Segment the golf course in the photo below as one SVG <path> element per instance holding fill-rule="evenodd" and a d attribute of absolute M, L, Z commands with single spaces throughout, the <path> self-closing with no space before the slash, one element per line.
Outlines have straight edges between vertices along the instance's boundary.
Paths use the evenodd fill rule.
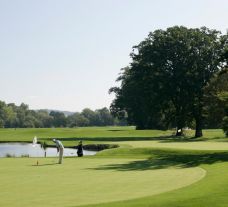
<path fill-rule="evenodd" d="M 114 144 L 120 147 L 99 151 L 95 156 L 73 157 L 64 157 L 63 164 L 57 164 L 58 157 L 41 158 L 21 157 L 0 158 L 0 181 L 1 185 L 0 198 L 0 206 L 8 207 L 13 206 L 17 207 L 40 206 L 62 206 L 66 207 L 81 206 L 117 207 L 139 206 L 146 207 L 150 206 L 161 207 L 169 206 L 173 207 L 180 206 L 228 206 L 227 192 L 228 188 L 228 178 L 227 174 L 228 164 L 228 141 L 221 129 L 203 130 L 204 136 L 199 138 L 193 138 L 194 132 L 190 130 L 185 131 L 185 136 L 175 137 L 172 130 L 167 131 L 151 130 L 137 130 L 133 127 L 83 127 L 79 128 L 22 129 L 0 129 L 0 142 L 32 142 L 33 137 L 37 136 L 39 142 L 45 142 L 51 145 L 53 137 L 61 140 L 65 147 L 74 147 L 80 139 L 85 144 Z"/>
<path fill-rule="evenodd" d="M 0 36 L 0 72 L 1 76 L 0 87 L 0 207 L 228 207 L 228 24 L 228 2 L 224 0 L 184 0 L 163 1 L 149 0 L 43 0 L 39 1 L 31 0 L 0 0 L 1 31 Z"/>

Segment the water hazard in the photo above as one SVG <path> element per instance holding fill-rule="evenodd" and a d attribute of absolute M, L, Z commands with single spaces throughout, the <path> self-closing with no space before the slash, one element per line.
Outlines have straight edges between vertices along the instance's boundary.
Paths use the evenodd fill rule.
<path fill-rule="evenodd" d="M 45 152 L 44 149 L 41 148 L 40 144 L 36 144 L 35 147 L 33 144 L 25 143 L 0 143 L 0 157 L 20 157 L 24 156 L 27 157 L 44 157 Z M 77 156 L 77 150 L 72 148 L 65 148 L 64 151 L 64 156 Z M 57 149 L 55 148 L 47 148 L 46 151 L 46 156 L 49 157 L 57 156 Z M 91 151 L 83 150 L 84 155 L 94 155 L 98 152 L 95 151 Z"/>

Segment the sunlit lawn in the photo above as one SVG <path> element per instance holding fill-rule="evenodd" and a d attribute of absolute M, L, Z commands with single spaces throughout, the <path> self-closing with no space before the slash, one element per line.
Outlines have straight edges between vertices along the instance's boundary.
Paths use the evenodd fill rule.
<path fill-rule="evenodd" d="M 129 170 L 122 170 L 121 167 L 135 161 L 142 161 L 140 160 L 127 159 L 97 158 L 72 158 L 64 159 L 64 165 L 54 164 L 57 160 L 53 158 L 44 159 L 39 157 L 39 166 L 36 166 L 36 159 L 30 158 L 6 158 L 0 159 L 1 171 L 0 181 L 1 185 L 0 198 L 0 206 L 8 207 L 16 206 L 20 207 L 35 206 L 76 206 L 86 204 L 107 202 L 137 198 L 157 194 L 179 188 L 193 183 L 199 180 L 205 175 L 205 171 L 199 167 L 187 168 L 183 168 L 179 169 L 175 167 L 165 169 L 151 170 Z M 112 166 L 119 166 L 119 169 L 112 169 Z"/>
<path fill-rule="evenodd" d="M 199 139 L 193 139 L 194 131 L 187 131 L 185 137 L 177 138 L 172 136 L 174 131 L 147 130 L 137 131 L 132 127 L 88 127 L 90 128 L 60 129 L 0 129 L 0 141 L 31 141 L 34 136 L 38 137 L 40 141 L 46 141 L 51 144 L 51 138 L 60 138 L 66 146 L 72 146 L 81 139 L 86 143 L 114 143 L 120 145 L 120 148 L 101 151 L 96 156 L 79 158 L 65 158 L 62 165 L 56 164 L 58 158 L 0 158 L 0 181 L 1 185 L 0 198 L 0 206 L 13 206 L 18 207 L 37 206 L 79 206 L 120 207 L 141 206 L 170 207 L 184 206 L 189 207 L 228 206 L 228 178 L 227 174 L 228 164 L 228 141 L 221 130 L 204 130 L 204 137 Z M 38 160 L 40 166 L 35 166 Z"/>

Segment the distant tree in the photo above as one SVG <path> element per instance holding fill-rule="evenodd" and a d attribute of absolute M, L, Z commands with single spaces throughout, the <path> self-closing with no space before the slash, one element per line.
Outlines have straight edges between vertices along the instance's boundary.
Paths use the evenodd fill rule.
<path fill-rule="evenodd" d="M 89 120 L 87 118 L 80 114 L 79 116 L 76 116 L 76 121 L 75 119 L 76 125 L 76 126 L 85 127 L 83 126 L 88 126 L 89 124 Z"/>
<path fill-rule="evenodd" d="M 33 116 L 29 115 L 25 117 L 23 124 L 23 128 L 34 128 L 35 126 L 35 118 Z"/>
<path fill-rule="evenodd" d="M 97 118 L 96 113 L 92 110 L 88 108 L 85 108 L 81 113 L 81 115 L 85 117 L 88 121 L 88 125 L 91 126 L 96 126 L 97 122 Z"/>
<path fill-rule="evenodd" d="M 6 105 L 5 102 L 1 101 L 0 102 L 0 128 L 3 128 L 5 125 L 5 118 L 4 109 Z"/>
<path fill-rule="evenodd" d="M 53 121 L 54 120 L 53 116 L 50 116 L 48 112 L 45 110 L 40 110 L 35 113 L 38 115 L 36 115 L 41 124 L 40 128 L 41 127 L 43 127 L 48 128 L 54 126 Z"/>
<path fill-rule="evenodd" d="M 23 103 L 18 107 L 17 106 L 16 112 L 17 114 L 16 127 L 22 127 L 20 128 L 27 127 L 27 124 L 25 124 L 27 113 L 28 115 L 28 109 L 29 109 L 28 105 L 27 105 Z"/>
<path fill-rule="evenodd" d="M 110 126 L 114 124 L 114 119 L 112 115 L 111 115 L 109 110 L 107 110 L 109 109 L 105 107 L 100 109 L 99 109 L 95 111 L 97 115 L 97 124 L 100 126 Z"/>
<path fill-rule="evenodd" d="M 74 113 L 74 114 L 67 117 L 68 125 L 70 127 L 81 127 L 88 126 L 89 124 L 89 120 L 81 114 L 79 113 Z"/>
<path fill-rule="evenodd" d="M 53 126 L 58 127 L 65 127 L 67 122 L 66 118 L 64 114 L 64 113 L 61 112 L 51 111 L 49 115 L 53 117 Z"/>
<path fill-rule="evenodd" d="M 7 104 L 0 100 L 0 128 L 18 128 L 16 127 L 23 128 L 40 128 L 47 127 L 45 128 L 52 127 L 64 127 L 69 126 L 67 127 L 92 126 L 98 126 L 115 125 L 113 124 L 121 125 L 125 125 L 124 121 L 120 122 L 119 120 L 114 118 L 110 113 L 110 112 L 107 108 L 99 109 L 94 111 L 86 107 L 81 113 L 75 113 L 67 117 L 65 116 L 63 112 L 55 111 L 51 111 L 50 113 L 46 110 L 30 110 L 28 106 L 23 103 L 19 106 L 17 106 L 13 103 Z"/>
<path fill-rule="evenodd" d="M 12 116 L 10 122 L 6 123 L 6 127 L 10 128 L 14 128 L 18 127 L 18 125 L 19 121 L 17 112 L 18 110 L 18 105 L 17 107 L 14 103 L 10 103 L 6 105 L 9 107 L 10 107 L 14 114 Z"/>
<path fill-rule="evenodd" d="M 6 105 L 3 110 L 5 115 L 4 114 L 5 118 L 4 116 L 5 123 L 5 127 L 8 128 L 14 126 L 14 125 L 16 121 L 16 113 L 14 111 L 12 106 L 8 106 Z"/>

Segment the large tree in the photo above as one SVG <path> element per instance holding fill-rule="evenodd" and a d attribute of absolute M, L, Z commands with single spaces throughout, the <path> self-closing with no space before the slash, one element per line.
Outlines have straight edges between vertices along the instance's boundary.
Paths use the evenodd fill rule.
<path fill-rule="evenodd" d="M 205 123 L 207 128 L 221 128 L 222 126 L 222 121 L 225 116 L 226 116 L 226 112 L 227 98 L 226 99 L 228 92 L 228 68 L 226 68 L 216 73 L 205 88 L 204 105 L 203 112 L 204 110 L 205 119 Z"/>
<path fill-rule="evenodd" d="M 225 43 L 221 35 L 218 31 L 208 29 L 204 27 L 199 29 L 189 29 L 185 27 L 174 26 L 165 30 L 157 30 L 149 34 L 147 38 L 138 45 L 134 47 L 133 51 L 131 55 L 132 59 L 130 66 L 125 69 L 118 79 L 121 83 L 120 87 L 110 89 L 110 91 L 115 93 L 116 97 L 111 105 L 111 109 L 113 113 L 117 114 L 125 110 L 128 114 L 129 120 L 137 125 L 137 128 L 151 128 L 152 125 L 155 126 L 154 122 L 165 124 L 166 126 L 175 124 L 177 127 L 177 135 L 182 135 L 182 128 L 194 119 L 196 126 L 196 137 L 202 136 L 202 123 L 203 119 L 202 114 L 204 88 L 214 73 L 219 70 L 221 63 L 220 57 Z"/>
<path fill-rule="evenodd" d="M 222 127 L 227 137 L 228 137 L 228 90 L 228 86 L 227 86 L 226 90 L 224 90 L 219 94 L 220 100 L 222 100 L 225 106 L 224 109 L 225 107 L 225 115 L 223 119 Z M 228 50 L 228 46 L 227 46 L 224 51 L 224 53 L 222 57 L 223 61 L 224 59 L 225 61 L 224 67 L 227 68 L 223 71 L 226 71 L 226 84 L 228 85 Z"/>

